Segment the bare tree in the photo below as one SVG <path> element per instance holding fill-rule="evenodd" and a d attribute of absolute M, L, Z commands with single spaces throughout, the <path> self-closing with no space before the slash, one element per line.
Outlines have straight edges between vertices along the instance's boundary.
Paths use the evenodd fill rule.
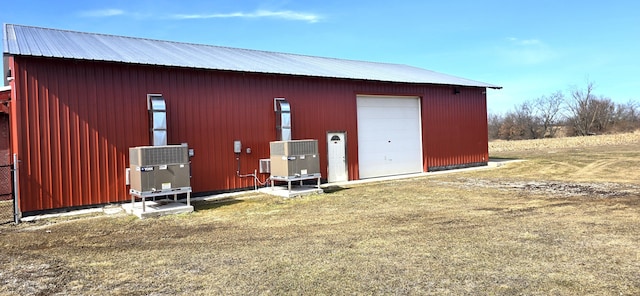
<path fill-rule="evenodd" d="M 607 132 L 610 126 L 615 119 L 616 106 L 611 99 L 604 97 L 599 97 L 593 94 L 594 84 L 588 81 L 586 89 L 576 89 L 571 92 L 572 98 L 567 104 L 570 114 L 569 119 L 573 126 L 576 135 L 591 135 L 597 132 Z"/>
<path fill-rule="evenodd" d="M 567 102 L 567 106 L 570 114 L 570 120 L 576 133 L 583 136 L 593 134 L 592 129 L 598 115 L 598 111 L 593 105 L 596 98 L 593 94 L 594 84 L 593 82 L 588 82 L 585 89 L 574 89 L 571 93 L 572 99 Z"/>
<path fill-rule="evenodd" d="M 629 132 L 640 128 L 640 105 L 638 102 L 630 100 L 625 104 L 616 104 L 612 122 L 612 126 L 609 128 L 616 132 Z"/>
<path fill-rule="evenodd" d="M 516 117 L 513 112 L 509 112 L 504 117 L 498 131 L 498 138 L 505 140 L 518 140 L 523 138 L 524 133 L 520 126 L 517 125 L 516 121 Z"/>
<path fill-rule="evenodd" d="M 531 101 L 526 101 L 521 104 L 517 106 L 515 111 L 516 119 L 518 124 L 524 132 L 523 138 L 527 139 L 535 139 L 541 137 L 540 132 L 540 126 L 539 121 L 536 115 L 535 109 Z"/>
<path fill-rule="evenodd" d="M 560 90 L 548 96 L 543 96 L 536 99 L 533 103 L 534 110 L 538 123 L 541 128 L 540 134 L 544 137 L 554 137 L 556 133 L 556 127 L 562 116 L 561 112 L 564 102 L 564 96 Z"/>
<path fill-rule="evenodd" d="M 622 105 L 624 119 L 629 121 L 636 122 L 640 122 L 640 103 L 636 101 L 631 100 L 626 103 L 626 104 Z"/>
<path fill-rule="evenodd" d="M 592 103 L 592 108 L 594 111 L 594 117 L 593 132 L 598 132 L 600 133 L 607 132 L 614 120 L 616 106 L 610 98 L 600 97 L 595 99 Z"/>
<path fill-rule="evenodd" d="M 499 137 L 499 130 L 501 125 L 504 120 L 504 116 L 500 114 L 495 114 L 493 113 L 488 115 L 488 139 L 491 140 L 498 139 Z"/>
<path fill-rule="evenodd" d="M 640 102 L 630 100 L 624 105 L 623 106 L 624 111 L 625 109 L 624 116 L 624 120 L 629 123 L 630 129 L 631 130 L 636 129 L 640 129 Z"/>
<path fill-rule="evenodd" d="M 533 139 L 540 137 L 540 130 L 538 121 L 534 114 L 531 102 L 527 101 L 515 106 L 515 110 L 506 114 L 503 119 L 498 132 L 499 138 L 509 140 Z"/>

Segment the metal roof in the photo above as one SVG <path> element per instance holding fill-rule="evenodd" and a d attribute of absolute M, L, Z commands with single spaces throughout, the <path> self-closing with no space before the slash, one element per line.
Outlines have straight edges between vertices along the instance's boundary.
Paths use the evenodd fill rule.
<path fill-rule="evenodd" d="M 62 30 L 10 24 L 5 24 L 3 38 L 3 54 L 102 61 L 221 70 L 336 78 L 409 83 L 420 83 L 499 88 L 499 86 L 444 74 L 406 65 L 360 61 L 234 48 L 109 35 Z"/>

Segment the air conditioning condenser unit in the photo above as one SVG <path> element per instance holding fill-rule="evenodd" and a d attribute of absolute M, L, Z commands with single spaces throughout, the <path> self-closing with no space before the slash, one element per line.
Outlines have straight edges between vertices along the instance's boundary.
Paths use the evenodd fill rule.
<path fill-rule="evenodd" d="M 170 192 L 174 190 L 190 187 L 190 169 L 188 151 L 188 145 L 182 145 L 150 146 L 134 147 L 130 148 L 130 189 L 139 193 L 152 192 L 161 192 L 165 191 Z"/>
<path fill-rule="evenodd" d="M 316 177 L 320 175 L 320 170 L 318 150 L 318 140 L 293 140 L 291 141 L 278 141 L 270 142 L 270 164 L 271 176 L 275 178 L 286 179 L 291 179 L 309 177 Z"/>

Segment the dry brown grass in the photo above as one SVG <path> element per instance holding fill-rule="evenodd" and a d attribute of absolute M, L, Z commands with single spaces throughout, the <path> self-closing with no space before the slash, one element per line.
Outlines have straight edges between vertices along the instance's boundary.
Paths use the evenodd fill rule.
<path fill-rule="evenodd" d="M 0 227 L 0 294 L 117 295 L 312 294 L 432 294 L 469 295 L 488 294 L 511 295 L 640 295 L 640 180 L 634 168 L 638 166 L 638 145 L 562 149 L 554 152 L 539 150 L 493 156 L 527 158 L 526 162 L 510 163 L 497 169 L 463 172 L 353 186 L 329 188 L 330 193 L 294 199 L 284 199 L 251 193 L 236 199 L 217 203 L 199 203 L 192 214 L 144 220 L 122 215 L 61 218 Z"/>

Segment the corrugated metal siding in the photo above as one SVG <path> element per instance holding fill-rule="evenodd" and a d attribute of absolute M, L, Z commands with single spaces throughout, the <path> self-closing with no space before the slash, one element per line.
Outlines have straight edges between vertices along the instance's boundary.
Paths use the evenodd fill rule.
<path fill-rule="evenodd" d="M 10 88 L 8 87 L 0 87 L 0 101 L 5 101 L 9 100 L 10 96 Z M 6 114 L 6 110 L 2 109 L 0 112 L 5 112 Z"/>
<path fill-rule="evenodd" d="M 10 130 L 9 115 L 5 113 L 0 113 L 0 166 L 9 165 L 12 163 L 11 158 L 10 139 L 9 134 L 10 136 Z M 3 177 L 0 181 L 9 184 L 10 189 L 11 178 Z"/>
<path fill-rule="evenodd" d="M 243 152 L 240 156 L 240 174 L 246 174 L 258 169 L 259 158 L 269 158 L 269 142 L 275 140 L 275 114 L 273 110 L 273 97 L 285 97 L 292 105 L 293 139 L 319 139 L 322 175 L 326 176 L 327 159 L 326 131 L 345 131 L 348 135 L 347 151 L 349 179 L 358 179 L 356 95 L 389 95 L 420 96 L 422 100 L 424 167 L 473 162 L 486 155 L 486 108 L 483 88 L 464 88 L 460 95 L 453 95 L 451 87 L 397 83 L 391 83 L 200 70 L 26 57 L 14 57 L 16 102 L 14 127 L 19 130 L 13 138 L 21 161 L 20 181 L 22 211 L 31 211 L 129 200 L 124 173 L 128 163 L 128 147 L 149 144 L 146 94 L 161 93 L 167 101 L 169 144 L 188 143 L 196 154 L 192 159 L 192 186 L 195 193 L 253 187 L 253 179 L 236 177 L 237 164 L 233 148 L 233 140 L 242 140 Z M 251 154 L 244 153 L 246 148 L 251 148 Z"/>
<path fill-rule="evenodd" d="M 423 100 L 423 138 L 425 153 L 427 157 L 426 170 L 453 167 L 468 164 L 482 163 L 488 161 L 486 98 L 485 90 L 481 88 L 462 88 L 459 94 L 454 94 L 451 87 L 434 87 Z"/>
<path fill-rule="evenodd" d="M 0 200 L 5 201 L 11 199 L 12 188 L 11 165 L 10 141 L 9 132 L 10 127 L 9 122 L 9 114 L 0 112 L 0 182 Z"/>

